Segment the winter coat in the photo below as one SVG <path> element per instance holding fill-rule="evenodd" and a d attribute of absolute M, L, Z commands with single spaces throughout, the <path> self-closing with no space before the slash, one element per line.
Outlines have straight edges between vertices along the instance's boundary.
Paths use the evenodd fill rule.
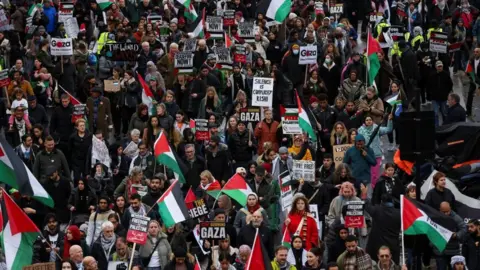
<path fill-rule="evenodd" d="M 156 64 L 158 69 L 161 73 L 162 75 L 165 79 L 165 85 L 166 89 L 173 89 L 174 85 L 175 78 L 174 73 L 174 59 L 171 59 L 170 55 L 168 54 L 164 54 Z"/>
<path fill-rule="evenodd" d="M 450 92 L 452 91 L 453 87 L 453 82 L 448 72 L 444 70 L 444 71 L 440 72 L 434 71 L 430 74 L 428 81 L 427 88 L 427 95 L 431 100 L 436 101 L 446 101 Z"/>
<path fill-rule="evenodd" d="M 266 142 L 271 142 L 272 144 L 272 149 L 278 152 L 279 146 L 279 142 L 277 138 L 277 130 L 279 126 L 278 122 L 273 120 L 270 124 L 264 120 L 260 122 L 259 122 L 255 128 L 254 135 L 256 136 L 254 137 L 258 139 L 258 152 L 257 150 L 258 155 L 260 155 L 264 153 L 263 144 Z"/>
<path fill-rule="evenodd" d="M 381 198 L 382 194 L 389 194 L 396 200 L 394 204 L 399 206 L 400 200 L 400 195 L 404 194 L 405 187 L 404 189 L 401 179 L 391 178 L 385 175 L 380 176 L 380 177 L 375 185 L 372 197 L 372 204 L 377 205 L 381 204 Z M 391 182 L 394 181 L 394 183 Z"/>
<path fill-rule="evenodd" d="M 463 244 L 462 247 L 462 255 L 465 257 L 466 261 L 466 266 L 470 269 L 479 269 L 480 267 L 480 245 L 478 245 L 480 238 L 475 234 L 476 235 L 466 235 L 466 239 Z"/>
<path fill-rule="evenodd" d="M 248 215 L 252 215 L 248 210 L 247 208 L 243 207 L 237 213 L 235 217 L 234 224 L 234 226 L 237 232 L 237 236 L 241 229 L 247 225 L 246 220 Z M 261 207 L 257 210 L 260 210 L 262 214 L 264 223 L 268 228 L 268 218 L 267 211 L 263 208 Z"/>
<path fill-rule="evenodd" d="M 455 208 L 456 200 L 454 195 L 450 189 L 446 188 L 445 187 L 443 191 L 441 191 L 436 188 L 433 188 L 428 191 L 426 196 L 425 199 L 425 204 L 429 205 L 435 209 L 439 209 L 442 202 L 449 202 L 451 206 L 451 208 L 455 210 Z"/>
<path fill-rule="evenodd" d="M 92 134 L 85 133 L 83 137 L 80 137 L 76 131 L 70 137 L 68 144 L 68 148 L 71 155 L 71 164 L 78 167 L 82 168 L 86 165 L 86 161 L 88 157 L 88 151 L 92 143 Z"/>
<path fill-rule="evenodd" d="M 242 134 L 238 131 L 234 133 L 229 137 L 228 148 L 231 154 L 233 154 L 232 159 L 238 162 L 242 162 L 244 163 L 252 160 L 253 154 L 256 146 L 253 140 L 255 138 L 251 138 L 252 142 L 252 146 L 249 146 L 249 132 L 245 130 Z"/>
<path fill-rule="evenodd" d="M 208 119 L 206 109 L 207 97 L 204 97 L 201 101 L 199 105 L 199 108 L 197 116 L 198 119 Z M 212 114 L 216 116 L 216 119 L 220 118 L 222 114 L 222 104 L 220 100 L 221 99 L 219 99 L 216 107 L 212 108 L 209 108 L 212 110 Z"/>
<path fill-rule="evenodd" d="M 453 211 L 451 211 L 449 216 L 454 220 L 456 224 L 456 228 L 452 231 L 456 234 L 456 237 L 451 237 L 442 253 L 434 246 L 433 247 L 434 254 L 438 256 L 439 255 L 444 255 L 451 256 L 455 255 L 460 254 L 460 243 L 462 243 L 467 235 L 467 231 L 466 224 L 463 218 L 461 217 Z"/>
<path fill-rule="evenodd" d="M 59 174 L 67 179 L 70 179 L 70 171 L 68 163 L 65 156 L 62 151 L 58 149 L 54 149 L 53 151 L 49 153 L 45 150 L 42 150 L 36 157 L 34 165 L 33 172 L 34 176 L 38 179 L 43 183 L 46 176 L 46 171 L 47 167 L 52 166 L 56 168 Z"/>
<path fill-rule="evenodd" d="M 384 106 L 383 102 L 379 97 L 375 97 L 371 100 L 368 100 L 366 96 L 365 96 L 360 100 L 359 109 L 363 110 L 363 113 L 364 117 L 371 116 L 375 124 L 380 124 L 383 122 Z"/>
<path fill-rule="evenodd" d="M 305 76 L 304 73 L 305 69 L 304 67 L 299 65 L 299 55 L 294 55 L 290 51 L 290 55 L 286 56 L 286 57 L 283 62 L 282 69 L 282 71 L 288 79 L 292 82 L 294 86 L 300 85 L 303 81 Z"/>
<path fill-rule="evenodd" d="M 461 122 L 465 122 L 466 120 L 466 112 L 464 108 L 459 104 L 454 104 L 456 105 L 447 108 L 447 113 L 446 118 L 443 122 L 443 125 L 451 124 Z"/>
<path fill-rule="evenodd" d="M 187 160 L 183 160 L 184 163 L 188 169 L 187 173 L 184 176 L 186 180 L 186 184 L 184 184 L 184 188 L 185 187 L 188 189 L 190 186 L 194 188 L 198 186 L 200 183 L 200 173 L 204 171 L 206 168 L 205 160 L 201 157 L 197 155 L 194 160 L 195 161 L 191 162 Z"/>
<path fill-rule="evenodd" d="M 112 61 L 107 59 L 106 56 L 100 56 L 98 67 L 99 70 L 98 75 L 99 79 L 103 81 L 104 80 L 111 76 L 112 70 L 114 66 L 115 68 L 115 63 Z"/>
<path fill-rule="evenodd" d="M 51 118 L 49 131 L 51 135 L 58 135 L 61 141 L 67 143 L 71 134 L 72 134 L 74 130 L 74 126 L 72 122 L 73 105 L 69 104 L 66 108 L 62 106 L 58 106 L 55 108 Z"/>
<path fill-rule="evenodd" d="M 137 113 L 134 113 L 131 118 L 130 123 L 129 121 L 129 126 L 128 130 L 130 131 L 134 129 L 138 129 L 141 133 L 141 136 L 144 129 L 146 126 L 146 121 L 144 121 L 139 117 L 138 117 Z"/>
<path fill-rule="evenodd" d="M 16 9 L 16 10 L 11 16 L 10 18 L 12 22 L 14 30 L 18 32 L 20 32 L 24 33 L 25 29 L 25 19 L 27 12 L 28 11 L 24 8 L 26 7 L 20 7 Z"/>
<path fill-rule="evenodd" d="M 72 208 L 70 207 L 75 207 L 75 209 L 73 215 L 82 214 L 89 216 L 90 212 L 89 207 L 97 205 L 97 199 L 96 195 L 92 192 L 88 186 L 86 184 L 84 190 L 79 190 L 78 187 L 74 188 L 71 193 L 68 202 L 68 209 Z"/>
<path fill-rule="evenodd" d="M 384 60 L 380 62 L 380 68 L 376 77 L 375 78 L 375 82 L 377 86 L 378 94 L 379 97 L 381 98 L 385 97 L 385 95 L 388 90 L 389 89 L 391 80 L 395 79 L 396 77 L 393 72 L 393 68 L 389 63 L 389 62 Z"/>
<path fill-rule="evenodd" d="M 333 104 L 334 100 L 337 96 L 339 92 L 337 91 L 340 85 L 341 71 L 341 67 L 337 66 L 333 61 L 331 67 L 324 63 L 319 68 L 319 76 L 323 81 L 328 92 L 328 96 L 329 104 Z"/>
<path fill-rule="evenodd" d="M 337 121 L 340 121 L 344 123 L 348 131 L 349 130 L 353 128 L 357 129 L 362 125 L 363 121 L 363 114 L 359 114 L 358 115 L 356 111 L 350 112 L 348 112 L 345 108 L 343 111 L 339 113 L 337 117 Z"/>
<path fill-rule="evenodd" d="M 99 212 L 98 210 L 90 215 L 88 223 L 88 227 L 86 237 L 86 242 L 88 246 L 92 246 L 93 244 L 97 239 L 102 231 L 101 226 L 104 222 L 108 220 L 108 216 L 115 213 L 114 211 L 109 209 L 110 210 L 108 210 L 104 212 Z"/>
<path fill-rule="evenodd" d="M 207 167 L 207 169 L 211 172 L 215 179 L 222 181 L 222 180 L 226 181 L 230 178 L 231 174 L 230 167 L 230 156 L 229 147 L 221 142 L 217 147 L 215 152 L 212 151 L 210 146 L 207 146 L 205 150 L 205 160 Z"/>
<path fill-rule="evenodd" d="M 121 97 L 118 105 L 121 107 L 125 106 L 132 109 L 136 107 L 139 102 L 139 98 L 140 88 L 138 82 L 134 81 L 133 81 L 129 83 L 125 81 L 124 86 L 121 91 Z"/>
<path fill-rule="evenodd" d="M 356 180 L 356 186 L 358 187 L 362 183 L 366 184 L 371 182 L 371 167 L 376 165 L 376 159 L 375 154 L 372 148 L 370 146 L 367 150 L 367 156 L 363 157 L 362 152 L 355 147 L 351 147 L 351 148 L 347 150 L 344 157 L 343 162 L 349 165 L 352 171 L 352 175 Z"/>
<path fill-rule="evenodd" d="M 254 228 L 252 223 L 248 224 L 240 229 L 240 233 L 238 235 L 237 242 L 237 246 L 246 245 L 253 247 L 253 243 L 255 238 L 256 232 L 256 228 Z M 272 234 L 268 228 L 263 224 L 259 228 L 259 235 L 261 238 L 263 245 L 267 250 L 270 259 L 274 258 L 273 257 L 273 245 L 274 247 L 273 241 Z"/>
<path fill-rule="evenodd" d="M 33 254 L 32 263 L 36 263 L 49 262 L 50 258 L 50 252 L 47 252 L 46 249 L 49 248 L 49 245 L 55 244 L 55 247 L 60 249 L 59 250 L 58 254 L 63 254 L 64 238 L 65 234 L 57 228 L 57 233 L 58 237 L 56 243 L 52 243 L 49 239 L 49 232 L 45 230 L 41 232 L 44 238 L 39 238 L 34 242 L 33 247 Z M 57 265 L 61 260 L 57 257 L 54 258 Z"/>
<path fill-rule="evenodd" d="M 348 101 L 354 101 L 356 106 L 358 106 L 361 96 L 365 95 L 365 87 L 364 83 L 360 80 L 358 79 L 354 82 L 349 79 L 351 78 L 348 78 L 343 81 L 341 91 L 341 95 Z"/>
<path fill-rule="evenodd" d="M 93 244 L 91 249 L 91 253 L 90 255 L 96 259 L 98 267 L 98 269 L 108 269 L 108 262 L 111 261 L 111 258 L 113 254 L 116 250 L 115 242 L 113 243 L 112 244 L 110 250 L 106 253 L 104 249 L 101 242 L 101 237 L 98 237 L 96 241 Z M 118 238 L 118 235 L 114 237 Z"/>
<path fill-rule="evenodd" d="M 376 124 L 372 124 L 374 125 L 368 127 L 364 125 L 363 125 L 358 129 L 358 133 L 364 136 L 365 140 L 365 145 L 369 144 L 370 142 L 369 148 L 373 150 L 374 153 L 376 158 L 378 158 L 382 156 L 382 152 L 380 144 L 380 137 L 389 133 L 392 132 L 393 127 L 393 123 L 392 120 L 388 120 L 387 125 L 386 127 L 380 127 L 377 133 L 374 138 L 371 138 L 372 135 L 377 126 Z M 372 140 L 371 144 L 370 140 Z"/>
<path fill-rule="evenodd" d="M 96 101 L 92 97 L 88 97 L 86 104 L 88 112 L 88 116 L 89 130 L 93 132 L 102 131 L 104 138 L 107 138 L 107 134 L 108 132 L 109 126 L 113 126 L 111 110 L 110 103 L 109 99 L 105 97 L 99 97 L 100 100 L 97 108 L 96 119 L 94 118 L 95 116 L 94 110 Z"/>
<path fill-rule="evenodd" d="M 55 30 L 56 23 L 56 19 L 57 13 L 55 7 L 51 6 L 47 8 L 43 7 L 43 11 L 44 15 L 48 18 L 49 21 L 47 25 L 46 26 L 46 31 L 50 34 L 52 34 Z"/>
<path fill-rule="evenodd" d="M 51 180 L 47 180 L 43 185 L 48 194 L 50 194 L 55 206 L 49 210 L 55 213 L 59 223 L 68 223 L 70 219 L 70 211 L 68 208 L 68 202 L 70 197 L 71 191 L 71 184 L 70 180 L 62 177 L 57 181 Z"/>
<path fill-rule="evenodd" d="M 299 235 L 302 238 L 305 249 L 308 251 L 313 247 L 317 247 L 319 243 L 319 237 L 318 232 L 319 232 L 316 221 L 309 212 L 306 217 L 305 223 L 303 223 L 302 228 Z M 300 225 L 300 224 L 305 217 L 304 214 L 297 213 L 293 213 L 289 212 L 288 217 L 291 221 L 287 226 L 288 232 L 292 232 L 295 233 Z M 305 229 L 306 226 L 306 231 Z"/>
<path fill-rule="evenodd" d="M 172 249 L 167 239 L 167 235 L 163 232 L 159 232 L 158 236 L 154 238 L 158 241 L 160 241 L 155 250 L 158 252 L 159 263 L 160 263 L 162 269 L 167 266 L 170 260 L 170 256 L 172 253 Z M 145 266 L 149 265 L 150 259 L 149 255 L 153 254 L 155 245 L 152 240 L 152 236 L 148 234 L 147 238 L 147 242 L 143 245 L 141 245 L 139 251 L 139 255 Z"/>

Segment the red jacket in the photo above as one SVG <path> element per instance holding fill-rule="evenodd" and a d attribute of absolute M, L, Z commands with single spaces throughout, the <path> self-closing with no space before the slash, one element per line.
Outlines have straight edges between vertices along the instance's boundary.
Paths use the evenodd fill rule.
<path fill-rule="evenodd" d="M 271 124 L 269 125 L 264 121 L 266 120 L 263 120 L 257 124 L 254 134 L 257 139 L 258 137 L 258 152 L 257 150 L 258 155 L 262 155 L 264 150 L 262 145 L 266 142 L 270 141 L 272 144 L 273 149 L 277 152 L 278 152 L 279 146 L 278 139 L 277 141 L 276 135 L 279 124 L 277 121 L 272 120 Z"/>
<path fill-rule="evenodd" d="M 314 247 L 318 246 L 319 240 L 318 230 L 316 220 L 312 216 L 308 215 L 306 225 L 306 230 L 301 229 L 300 234 L 304 242 L 304 246 L 307 251 Z M 293 235 L 296 231 L 303 217 L 304 216 L 297 213 L 293 214 L 289 214 L 287 218 L 290 218 L 290 222 L 287 228 L 288 228 L 289 233 Z M 305 227 L 305 224 L 302 226 Z"/>

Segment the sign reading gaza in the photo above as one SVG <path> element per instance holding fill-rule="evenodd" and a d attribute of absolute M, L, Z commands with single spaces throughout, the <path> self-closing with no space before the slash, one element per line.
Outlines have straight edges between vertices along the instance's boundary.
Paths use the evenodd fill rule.
<path fill-rule="evenodd" d="M 200 225 L 200 239 L 205 240 L 222 240 L 226 238 L 226 235 L 225 222 L 221 222 L 214 221 L 210 222 L 201 222 Z"/>
<path fill-rule="evenodd" d="M 252 95 L 252 106 L 267 107 L 271 108 L 272 107 L 273 99 L 273 78 L 254 77 Z"/>
<path fill-rule="evenodd" d="M 316 64 L 317 62 L 317 46 L 301 46 L 300 49 L 299 65 L 312 64 Z"/>
<path fill-rule="evenodd" d="M 73 43 L 71 38 L 52 38 L 50 43 L 50 47 L 51 55 L 54 56 L 68 56 L 73 55 Z"/>
<path fill-rule="evenodd" d="M 112 61 L 135 61 L 137 58 L 140 51 L 140 45 L 135 43 L 114 43 L 110 44 L 105 44 L 106 56 L 111 58 Z"/>

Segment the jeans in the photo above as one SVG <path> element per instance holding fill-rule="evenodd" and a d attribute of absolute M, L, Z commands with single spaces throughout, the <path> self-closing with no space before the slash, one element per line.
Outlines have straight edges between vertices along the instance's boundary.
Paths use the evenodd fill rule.
<path fill-rule="evenodd" d="M 442 119 L 445 119 L 446 113 L 446 101 L 437 101 L 433 100 L 432 102 L 434 113 L 435 111 L 435 126 L 439 126 L 439 113 L 442 117 Z"/>

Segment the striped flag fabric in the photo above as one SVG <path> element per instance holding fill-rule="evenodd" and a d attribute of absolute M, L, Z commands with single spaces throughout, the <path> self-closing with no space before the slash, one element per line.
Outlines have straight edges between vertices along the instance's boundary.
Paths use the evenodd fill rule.
<path fill-rule="evenodd" d="M 188 210 L 185 203 L 183 199 L 183 195 L 179 184 L 179 180 L 175 180 L 172 184 L 158 200 L 156 204 L 158 205 L 158 210 L 163 222 L 168 229 L 178 223 L 185 221 L 189 216 Z"/>
<path fill-rule="evenodd" d="M 247 202 L 247 199 L 248 195 L 252 193 L 252 191 L 247 183 L 243 177 L 237 173 L 231 178 L 228 181 L 225 185 L 222 190 L 222 192 L 229 196 L 231 198 L 238 202 L 241 206 L 245 206 Z"/>
<path fill-rule="evenodd" d="M 29 9 L 27 13 L 28 17 L 33 17 L 35 14 L 42 6 L 41 4 L 33 4 Z"/>
<path fill-rule="evenodd" d="M 70 102 L 73 106 L 78 105 L 79 105 L 83 104 L 70 93 L 62 87 L 60 86 L 58 87 L 61 87 L 64 92 L 70 97 Z"/>
<path fill-rule="evenodd" d="M 398 100 L 399 94 L 398 92 L 397 94 L 395 94 L 389 97 L 385 98 L 385 101 L 391 105 L 400 104 L 402 103 L 401 100 Z"/>
<path fill-rule="evenodd" d="M 2 225 L 0 235 L 0 240 L 6 260 L 7 269 L 22 269 L 32 263 L 33 253 L 33 245 L 37 238 L 41 235 L 40 231 L 33 222 L 27 215 L 12 199 L 5 190 L 3 190 L 1 213 Z"/>
<path fill-rule="evenodd" d="M 374 39 L 372 35 L 371 30 L 368 31 L 367 52 L 367 68 L 368 76 L 369 82 L 368 80 L 369 85 L 373 85 L 376 77 L 380 69 L 380 62 L 378 58 L 377 53 L 382 51 L 382 49 L 379 43 L 376 39 Z"/>
<path fill-rule="evenodd" d="M 282 245 L 288 248 L 291 248 L 291 236 L 289 232 L 287 227 L 285 225 L 284 227 L 284 231 L 282 239 Z"/>
<path fill-rule="evenodd" d="M 266 15 L 269 18 L 281 23 L 286 19 L 290 12 L 292 5 L 292 1 L 290 0 L 262 0 L 259 4 L 257 9 L 257 13 L 261 13 Z"/>
<path fill-rule="evenodd" d="M 298 109 L 298 119 L 300 128 L 304 131 L 307 132 L 310 137 L 313 141 L 317 141 L 317 137 L 314 129 L 310 121 L 307 113 L 303 107 L 301 100 L 299 97 L 298 92 L 295 91 Z"/>
<path fill-rule="evenodd" d="M 195 133 L 195 121 L 194 119 L 190 119 L 189 122 L 189 126 L 193 133 Z"/>
<path fill-rule="evenodd" d="M 112 5 L 113 2 L 109 1 L 111 0 L 96 0 L 96 2 L 102 11 L 103 10 L 104 10 L 108 8 Z"/>
<path fill-rule="evenodd" d="M 155 142 L 154 147 L 154 154 L 156 159 L 158 163 L 164 165 L 170 169 L 177 175 L 181 183 L 185 183 L 186 182 L 181 168 L 174 153 L 171 148 L 166 137 L 165 133 L 162 131 Z"/>
<path fill-rule="evenodd" d="M 196 196 L 191 187 L 190 187 L 185 197 L 184 201 L 186 204 L 191 203 L 192 203 L 197 200 Z"/>
<path fill-rule="evenodd" d="M 144 103 L 148 108 L 149 116 L 154 115 L 155 113 L 155 109 L 153 104 L 155 100 L 155 98 L 147 83 L 145 81 L 143 77 L 137 71 L 138 79 L 138 80 L 142 88 L 142 103 Z"/>
<path fill-rule="evenodd" d="M 259 229 L 257 227 L 255 237 L 250 256 L 246 264 L 244 269 L 247 270 L 272 270 L 272 265 L 269 259 L 269 257 L 264 246 L 263 245 L 261 237 L 259 233 Z"/>
<path fill-rule="evenodd" d="M 473 67 L 470 60 L 469 62 L 468 60 L 468 62 L 465 72 L 472 80 L 474 83 L 475 81 L 475 73 Z"/>
<path fill-rule="evenodd" d="M 228 48 L 232 47 L 233 46 L 233 42 L 229 35 L 225 32 L 224 37 L 225 43 L 225 47 Z"/>
<path fill-rule="evenodd" d="M 9 145 L 5 138 L 0 137 L 0 176 L 1 174 L 0 181 L 19 191 L 20 194 L 29 196 L 51 208 L 54 208 L 54 201 L 25 164 L 15 152 L 13 148 Z"/>
<path fill-rule="evenodd" d="M 215 179 L 212 183 L 208 184 L 206 188 L 205 189 L 206 193 L 210 196 L 214 197 L 216 200 L 221 194 L 221 192 L 222 190 L 220 182 L 216 180 Z"/>
<path fill-rule="evenodd" d="M 192 38 L 198 38 L 196 37 L 203 38 L 204 38 L 205 34 L 205 7 L 202 12 L 202 16 L 201 17 L 197 17 L 192 24 L 189 25 L 189 29 L 188 30 L 189 34 L 191 34 Z"/>

